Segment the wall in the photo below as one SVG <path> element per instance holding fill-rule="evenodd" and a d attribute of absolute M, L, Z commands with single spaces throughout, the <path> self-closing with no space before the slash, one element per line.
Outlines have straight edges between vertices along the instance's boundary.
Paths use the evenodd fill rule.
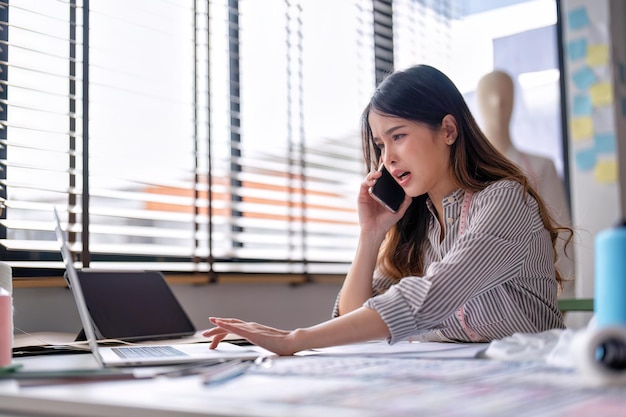
<path fill-rule="evenodd" d="M 330 318 L 336 295 L 339 290 L 339 284 L 306 284 L 298 286 L 291 286 L 284 284 L 222 284 L 197 286 L 183 285 L 172 285 L 174 293 L 186 310 L 197 329 L 209 328 L 208 316 L 234 317 L 257 322 L 285 329 L 290 329 L 312 325 Z M 81 328 L 80 321 L 70 291 L 66 288 L 14 288 L 14 323 L 17 335 L 21 333 L 17 329 L 28 332 L 52 331 L 57 332 L 78 332 Z"/>
<path fill-rule="evenodd" d="M 598 232 L 615 225 L 623 217 L 620 199 L 624 197 L 619 178 L 619 163 L 624 159 L 619 157 L 619 137 L 626 133 L 622 126 L 626 107 L 619 106 L 624 99 L 615 93 L 620 82 L 616 77 L 616 68 L 621 62 L 615 54 L 617 44 L 620 50 L 624 48 L 623 35 L 613 33 L 623 25 L 625 14 L 621 1 L 599 0 L 565 0 L 562 12 L 564 32 L 566 97 L 567 98 L 568 136 L 573 223 L 576 229 L 576 296 L 585 298 L 594 296 L 594 249 L 595 237 Z M 615 23 L 611 26 L 609 16 Z"/>

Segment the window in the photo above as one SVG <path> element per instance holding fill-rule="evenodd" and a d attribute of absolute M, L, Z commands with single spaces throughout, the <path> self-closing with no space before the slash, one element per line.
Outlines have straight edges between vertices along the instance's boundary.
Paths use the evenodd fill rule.
<path fill-rule="evenodd" d="M 4 168 L 3 257 L 24 274 L 61 266 L 53 230 L 52 205 L 60 208 L 79 267 L 157 269 L 162 271 L 331 273 L 346 272 L 357 240 L 356 193 L 364 172 L 358 130 L 360 113 L 374 86 L 372 3 L 360 1 L 228 1 L 108 0 L 39 2 L 14 0 L 3 5 L 8 36 L 7 118 L 3 121 Z"/>
<path fill-rule="evenodd" d="M 435 65 L 462 81 L 452 59 L 456 52 L 455 28 L 466 18 L 467 1 L 366 0 L 132 0 L 13 0 L 0 2 L 1 50 L 0 154 L 3 210 L 0 225 L 0 256 L 14 267 L 14 275 L 36 275 L 63 268 L 54 234 L 52 207 L 59 207 L 79 267 L 139 269 L 204 273 L 253 272 L 310 274 L 346 272 L 354 252 L 358 230 L 355 196 L 365 171 L 360 147 L 359 117 L 378 80 L 393 69 L 420 63 Z"/>

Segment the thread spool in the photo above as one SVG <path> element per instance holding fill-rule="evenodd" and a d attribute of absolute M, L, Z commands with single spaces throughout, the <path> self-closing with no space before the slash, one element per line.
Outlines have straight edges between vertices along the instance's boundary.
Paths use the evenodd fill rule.
<path fill-rule="evenodd" d="M 602 231 L 596 236 L 595 247 L 595 273 L 594 308 L 596 324 L 598 328 L 613 326 L 626 326 L 626 228 L 623 222 L 620 226 Z"/>

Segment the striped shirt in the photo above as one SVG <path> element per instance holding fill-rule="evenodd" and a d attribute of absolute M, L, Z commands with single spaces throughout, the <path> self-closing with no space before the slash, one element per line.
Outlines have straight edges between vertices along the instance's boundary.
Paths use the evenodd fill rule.
<path fill-rule="evenodd" d="M 472 195 L 466 216 L 461 215 L 465 192 L 460 189 L 445 197 L 443 203 L 444 239 L 440 241 L 441 230 L 432 201 L 426 200 L 431 214 L 424 258 L 426 271 L 422 277 L 410 276 L 396 282 L 375 272 L 373 282 L 373 296 L 363 306 L 376 310 L 387 325 L 391 335 L 389 343 L 408 339 L 424 341 L 469 342 L 485 342 L 509 336 L 517 332 L 534 333 L 556 328 L 564 328 L 562 316 L 557 306 L 557 286 L 552 245 L 548 230 L 544 229 L 536 200 L 526 193 L 517 181 L 501 180 Z M 336 302 L 334 316 L 339 315 Z"/>

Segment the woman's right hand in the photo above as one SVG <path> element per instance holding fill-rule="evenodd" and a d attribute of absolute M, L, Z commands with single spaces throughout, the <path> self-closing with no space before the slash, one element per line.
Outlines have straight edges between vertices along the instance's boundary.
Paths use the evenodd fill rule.
<path fill-rule="evenodd" d="M 371 171 L 365 178 L 361 184 L 358 197 L 358 206 L 359 222 L 362 232 L 371 233 L 378 236 L 384 236 L 390 228 L 400 220 L 408 208 L 412 200 L 410 196 L 405 196 L 405 199 L 399 209 L 395 214 L 374 199 L 370 194 L 369 190 L 382 175 L 380 171 Z"/>

